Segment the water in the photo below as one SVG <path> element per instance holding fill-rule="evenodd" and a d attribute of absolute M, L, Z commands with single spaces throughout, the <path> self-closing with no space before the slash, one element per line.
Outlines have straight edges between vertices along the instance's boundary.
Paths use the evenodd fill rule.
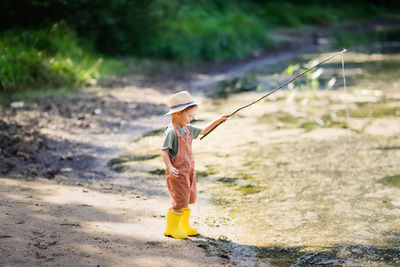
<path fill-rule="evenodd" d="M 400 247 L 400 189 L 398 185 L 400 163 L 400 97 L 399 93 L 400 61 L 399 54 L 366 54 L 349 52 L 345 57 L 348 77 L 350 81 L 349 96 L 345 94 L 340 82 L 335 91 L 298 91 L 290 102 L 291 91 L 281 92 L 275 99 L 250 110 L 244 111 L 207 140 L 208 144 L 200 143 L 198 149 L 205 155 L 200 161 L 205 168 L 232 179 L 216 187 L 216 200 L 228 214 L 236 218 L 236 224 L 244 229 L 240 238 L 243 243 L 269 248 L 287 249 L 283 256 L 292 264 L 325 264 L 329 265 L 378 264 L 388 265 L 399 264 Z M 224 111 L 247 102 L 257 96 L 250 94 L 241 94 L 222 101 L 209 110 Z M 325 66 L 326 80 L 333 75 L 339 78 L 340 64 L 338 59 Z M 349 122 L 346 118 L 347 102 L 349 102 Z M 387 176 L 396 181 L 389 185 Z M 257 73 L 279 79 L 276 75 Z M 312 54 L 304 58 L 314 58 Z"/>
<path fill-rule="evenodd" d="M 214 202 L 223 215 L 220 220 L 235 227 L 237 243 L 249 246 L 255 251 L 257 259 L 277 265 L 339 265 L 358 266 L 362 265 L 391 266 L 400 264 L 400 60 L 400 49 L 387 53 L 350 51 L 344 56 L 348 93 L 344 92 L 341 69 L 341 57 L 336 58 L 323 66 L 323 73 L 317 78 L 319 90 L 306 89 L 307 79 L 294 85 L 292 89 L 279 91 L 267 100 L 239 112 L 202 141 L 196 140 L 193 145 L 198 173 L 200 191 L 212 192 Z M 222 94 L 226 97 L 204 99 L 195 123 L 200 125 L 221 114 L 227 114 L 239 107 L 259 98 L 266 91 Z M 329 55 L 329 53 L 303 54 L 294 61 L 287 61 L 246 76 L 247 81 L 261 83 L 264 91 L 287 79 L 286 67 L 299 62 L 303 64 Z M 162 178 L 163 163 L 159 157 L 142 157 L 140 161 L 127 161 L 121 163 L 130 174 L 155 179 Z M 137 155 L 158 155 L 162 136 L 150 135 L 134 142 L 132 147 Z M 240 89 L 240 79 L 220 86 L 235 86 Z M 330 91 L 325 87 L 334 76 L 337 80 Z M 347 119 L 346 107 L 350 111 Z"/>

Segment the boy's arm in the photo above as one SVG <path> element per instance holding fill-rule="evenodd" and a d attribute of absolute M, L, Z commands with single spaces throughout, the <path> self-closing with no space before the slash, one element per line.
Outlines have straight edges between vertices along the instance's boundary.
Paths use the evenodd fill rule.
<path fill-rule="evenodd" d="M 161 153 L 163 160 L 165 164 L 166 168 L 170 174 L 177 177 L 179 175 L 179 171 L 172 165 L 169 155 L 169 149 L 167 148 L 165 149 L 163 149 Z"/>
<path fill-rule="evenodd" d="M 205 125 L 200 133 L 201 135 L 205 135 L 206 134 L 211 130 L 218 124 L 221 122 L 225 122 L 229 117 L 229 115 L 222 115 L 218 117 L 217 118 L 210 122 L 206 125 Z"/>

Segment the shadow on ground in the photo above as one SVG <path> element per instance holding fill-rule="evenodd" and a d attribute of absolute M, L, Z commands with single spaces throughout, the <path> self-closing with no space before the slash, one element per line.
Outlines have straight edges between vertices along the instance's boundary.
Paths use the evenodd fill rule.
<path fill-rule="evenodd" d="M 161 216 L 147 214 L 155 211 L 133 192 L 120 193 L 115 190 L 105 188 L 94 191 L 86 187 L 74 186 L 67 186 L 54 183 L 48 183 L 42 184 L 34 182 L 5 179 L 1 181 L 0 212 L 4 215 L 0 220 L 2 226 L 0 230 L 0 257 L 2 261 L 2 266 L 138 266 L 147 266 L 154 263 L 157 265 L 162 263 L 163 266 L 192 264 L 199 266 L 209 266 L 210 258 L 199 257 L 203 250 L 190 240 L 180 240 L 172 239 L 162 236 L 163 228 L 153 221 L 159 221 L 163 225 L 165 219 Z"/>

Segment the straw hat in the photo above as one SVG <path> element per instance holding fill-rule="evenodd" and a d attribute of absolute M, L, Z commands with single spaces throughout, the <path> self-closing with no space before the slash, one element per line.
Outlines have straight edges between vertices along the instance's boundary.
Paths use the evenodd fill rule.
<path fill-rule="evenodd" d="M 168 100 L 168 104 L 170 109 L 170 111 L 164 115 L 167 115 L 184 110 L 188 107 L 201 104 L 201 102 L 196 102 L 190 94 L 190 93 L 186 91 L 182 91 L 177 93 L 170 96 Z"/>

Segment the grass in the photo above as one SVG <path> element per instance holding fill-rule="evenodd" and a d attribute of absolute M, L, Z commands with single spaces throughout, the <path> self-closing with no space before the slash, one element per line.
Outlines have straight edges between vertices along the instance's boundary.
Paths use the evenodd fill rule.
<path fill-rule="evenodd" d="M 257 17 L 250 14 L 247 14 L 233 5 L 227 6 L 225 10 L 219 10 L 208 7 L 203 3 L 186 3 L 182 7 L 178 7 L 175 16 L 166 22 L 165 29 L 163 32 L 159 32 L 153 39 L 142 48 L 143 55 L 152 57 L 169 59 L 177 61 L 196 61 L 200 60 L 217 61 L 235 58 L 241 58 L 256 50 L 260 49 L 266 46 L 273 46 L 277 44 L 267 35 L 265 23 Z"/>
<path fill-rule="evenodd" d="M 99 76 L 98 69 L 103 60 L 101 57 L 96 57 L 91 50 L 80 44 L 76 35 L 64 25 L 60 24 L 54 24 L 51 28 L 47 28 L 39 30 L 24 30 L 3 32 L 0 36 L 0 49 L 1 53 L 0 62 L 0 73 L 1 77 L 0 86 L 0 91 L 17 91 L 25 89 L 38 89 L 68 87 L 72 87 L 78 85 L 88 85 L 95 84 Z"/>
<path fill-rule="evenodd" d="M 15 96 L 11 96 L 15 99 L 19 99 L 28 98 L 31 94 L 27 92 L 33 89 L 39 92 L 38 94 L 54 91 L 55 89 L 67 91 L 84 86 L 91 86 L 96 84 L 100 78 L 113 73 L 122 73 L 128 63 L 118 58 L 104 57 L 95 51 L 90 43 L 77 36 L 75 32 L 68 27 L 63 23 L 56 23 L 50 27 L 38 29 L 25 29 L 11 30 L 0 33 L 0 93 L 7 93 L 1 98 L 9 97 L 8 93 L 13 93 L 20 92 Z"/>

